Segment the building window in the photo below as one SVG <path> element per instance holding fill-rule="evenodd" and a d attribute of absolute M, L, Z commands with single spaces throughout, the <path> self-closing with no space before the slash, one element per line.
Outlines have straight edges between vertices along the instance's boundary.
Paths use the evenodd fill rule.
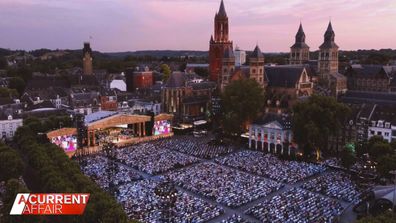
<path fill-rule="evenodd" d="M 252 73 L 255 74 L 256 73 L 256 69 L 252 69 Z"/>
<path fill-rule="evenodd" d="M 389 132 L 385 132 L 384 135 L 387 137 L 389 137 Z"/>
<path fill-rule="evenodd" d="M 372 135 L 375 135 L 375 131 L 370 131 L 371 136 Z"/>
<path fill-rule="evenodd" d="M 382 132 L 380 130 L 379 132 L 378 130 L 377 135 L 382 136 Z"/>

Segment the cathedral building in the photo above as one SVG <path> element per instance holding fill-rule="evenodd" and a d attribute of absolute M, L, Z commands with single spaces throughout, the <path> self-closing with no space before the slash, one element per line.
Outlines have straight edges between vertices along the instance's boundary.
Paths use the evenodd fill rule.
<path fill-rule="evenodd" d="M 233 42 L 229 40 L 229 26 L 228 17 L 225 8 L 223 0 L 221 2 L 219 11 L 216 13 L 214 21 L 214 36 L 212 35 L 210 39 L 209 60 L 209 70 L 210 80 L 217 82 L 222 72 L 223 57 L 225 50 L 229 49 L 233 50 Z"/>

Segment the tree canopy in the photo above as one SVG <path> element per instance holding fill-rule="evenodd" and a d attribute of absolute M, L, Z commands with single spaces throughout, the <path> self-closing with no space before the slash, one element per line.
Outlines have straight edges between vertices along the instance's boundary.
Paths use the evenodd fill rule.
<path fill-rule="evenodd" d="M 0 144 L 0 182 L 3 181 L 7 181 L 13 178 L 17 178 L 22 175 L 24 167 L 23 162 L 19 155 L 17 151 L 3 144 Z"/>
<path fill-rule="evenodd" d="M 9 88 L 14 89 L 18 91 L 19 95 L 22 95 L 25 89 L 26 84 L 24 80 L 20 77 L 13 77 L 12 79 L 11 77 L 9 84 Z"/>
<path fill-rule="evenodd" d="M 167 81 L 172 71 L 171 70 L 169 66 L 170 65 L 165 64 L 161 64 L 160 68 L 161 68 L 160 72 L 163 73 L 163 80 L 164 82 Z"/>
<path fill-rule="evenodd" d="M 371 216 L 363 218 L 357 221 L 357 223 L 386 223 L 396 223 L 396 214 L 391 211 L 388 211 L 380 215 L 375 217 Z"/>
<path fill-rule="evenodd" d="M 330 136 L 335 135 L 339 132 L 346 121 L 351 112 L 350 108 L 343 104 L 337 102 L 335 98 L 331 97 L 320 96 L 314 95 L 307 100 L 296 104 L 293 108 L 293 126 L 292 128 L 295 141 L 305 149 L 304 155 L 309 155 L 314 150 L 323 152 L 327 152 L 327 144 Z"/>
<path fill-rule="evenodd" d="M 19 128 L 15 134 L 14 140 L 19 151 L 24 161 L 27 166 L 26 171 L 28 171 L 24 179 L 31 191 L 37 193 L 42 192 L 71 193 L 90 193 L 90 199 L 88 203 L 83 216 L 70 216 L 66 217 L 52 216 L 44 217 L 50 222 L 127 222 L 127 217 L 120 204 L 117 203 L 113 197 L 106 193 L 101 189 L 91 180 L 81 172 L 77 163 L 67 157 L 63 150 L 47 141 L 39 140 L 38 131 L 44 130 L 45 126 L 40 126 L 43 122 L 34 118 L 30 118 L 24 122 L 27 124 Z"/>
<path fill-rule="evenodd" d="M 239 80 L 231 82 L 224 90 L 221 96 L 223 117 L 222 121 L 225 132 L 229 134 L 237 134 L 239 135 L 242 131 L 246 122 L 253 121 L 257 116 L 260 112 L 264 105 L 264 91 L 262 87 L 254 80 L 249 79 L 247 80 Z"/>

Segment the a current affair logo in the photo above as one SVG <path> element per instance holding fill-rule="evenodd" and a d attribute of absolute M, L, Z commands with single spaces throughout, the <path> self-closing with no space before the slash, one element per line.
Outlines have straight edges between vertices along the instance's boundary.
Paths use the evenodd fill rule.
<path fill-rule="evenodd" d="M 82 215 L 84 211 L 90 195 L 88 194 L 71 194 L 61 193 L 43 194 L 21 193 L 17 194 L 17 195 L 11 210 L 10 215 Z"/>

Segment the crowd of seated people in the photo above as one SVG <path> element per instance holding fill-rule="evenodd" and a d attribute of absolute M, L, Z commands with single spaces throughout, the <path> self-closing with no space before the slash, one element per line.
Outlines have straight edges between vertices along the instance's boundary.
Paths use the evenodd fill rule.
<path fill-rule="evenodd" d="M 301 187 L 308 190 L 326 195 L 334 198 L 341 199 L 347 202 L 352 202 L 357 204 L 360 200 L 361 191 L 358 188 L 356 184 L 352 182 L 349 175 L 340 171 L 336 171 L 338 172 L 333 172 L 322 175 L 309 181 L 304 183 Z"/>
<path fill-rule="evenodd" d="M 120 187 L 117 199 L 123 206 L 130 219 L 135 219 L 144 222 L 161 222 L 161 212 L 162 208 L 161 203 L 155 193 L 156 186 L 160 183 L 152 180 L 144 180 L 133 183 L 125 184 Z M 170 222 L 205 222 L 222 214 L 223 210 L 219 207 L 212 205 L 201 199 L 193 197 L 183 192 L 177 191 L 177 198 L 175 204 L 171 208 L 172 218 Z"/>
<path fill-rule="evenodd" d="M 162 147 L 157 144 L 152 142 L 148 142 L 130 146 L 117 150 L 117 159 L 121 162 L 127 165 L 152 175 L 163 173 L 169 170 L 186 166 L 199 161 L 199 159 L 191 156 L 180 153 L 176 151 L 171 150 L 166 147 Z"/>
<path fill-rule="evenodd" d="M 233 214 L 235 215 L 233 215 L 228 218 L 221 221 L 221 223 L 250 223 L 250 221 L 248 221 L 243 218 L 239 215 Z"/>
<path fill-rule="evenodd" d="M 253 216 L 263 222 L 280 223 L 287 223 L 291 222 L 306 223 L 315 222 L 328 223 L 337 222 L 338 217 L 341 213 L 343 208 L 339 202 L 329 198 L 298 188 L 292 188 L 292 189 L 275 196 L 268 200 L 266 200 L 255 206 L 247 210 L 246 214 Z"/>
<path fill-rule="evenodd" d="M 108 189 L 110 185 L 117 186 L 134 181 L 142 179 L 140 175 L 132 170 L 120 164 L 109 160 L 105 157 L 98 155 L 91 156 L 86 156 L 80 160 L 80 167 L 83 173 L 88 176 L 96 182 L 100 187 L 104 189 Z"/>
<path fill-rule="evenodd" d="M 181 170 L 168 173 L 166 176 L 178 185 L 189 190 L 213 199 L 217 202 L 232 207 L 236 207 L 269 194 L 280 189 L 283 185 L 274 181 L 260 177 L 247 174 L 240 171 L 208 162 L 209 163 L 201 163 Z"/>
<path fill-rule="evenodd" d="M 255 174 L 269 178 L 282 183 L 294 183 L 298 181 L 302 180 L 315 174 L 320 173 L 326 170 L 325 166 L 303 162 L 291 161 L 280 160 L 275 156 L 271 154 L 265 154 L 261 152 L 257 151 L 252 151 L 246 150 L 240 152 L 229 155 L 221 158 L 217 158 L 216 161 L 218 163 L 236 168 Z"/>
<path fill-rule="evenodd" d="M 234 151 L 234 147 L 226 145 L 216 145 L 210 142 L 210 137 L 204 138 L 198 138 L 191 136 L 175 136 L 172 138 L 155 142 L 155 145 L 162 148 L 166 148 L 174 150 L 190 155 L 201 158 L 210 159 L 221 155 L 230 153 L 230 152 Z"/>

